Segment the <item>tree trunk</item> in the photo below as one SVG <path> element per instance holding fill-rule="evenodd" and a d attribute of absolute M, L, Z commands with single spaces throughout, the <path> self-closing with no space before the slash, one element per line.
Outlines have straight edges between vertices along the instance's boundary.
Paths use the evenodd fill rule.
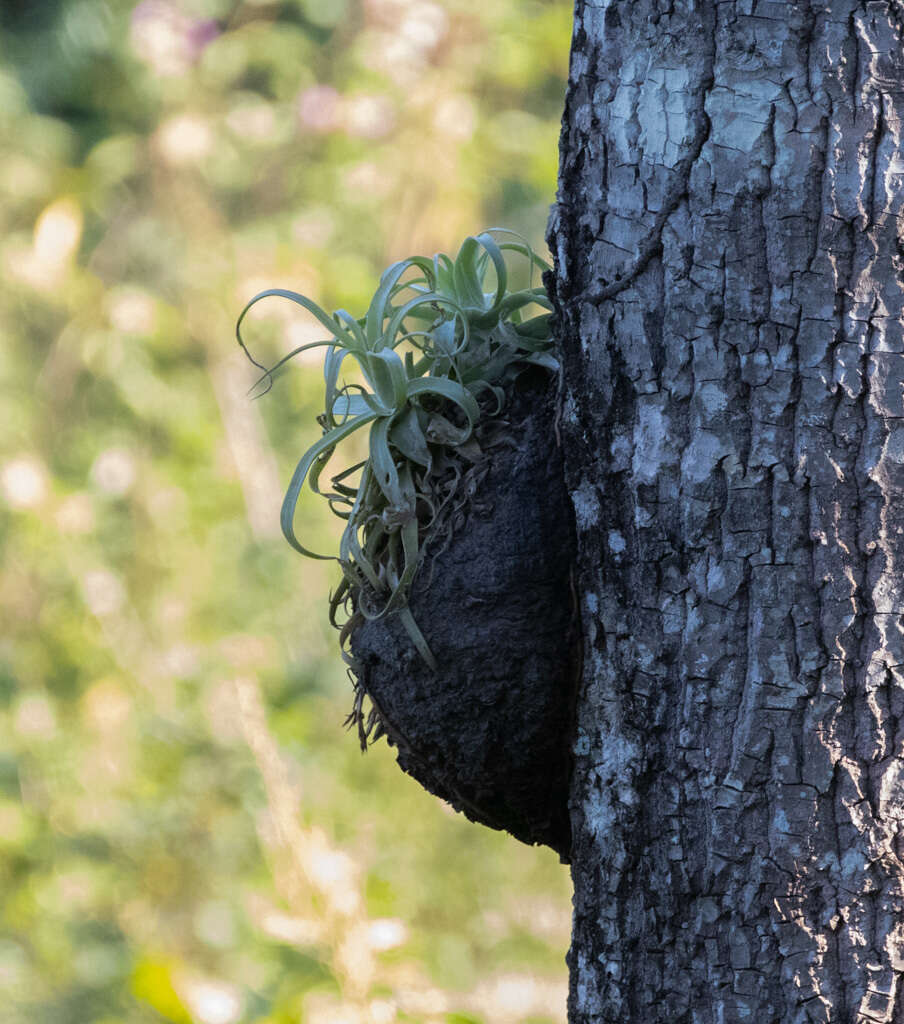
<path fill-rule="evenodd" d="M 560 430 L 577 522 L 585 652 L 572 792 L 575 904 L 570 1021 L 621 1024 L 679 1024 L 904 1022 L 904 603 L 901 599 L 904 552 L 904 296 L 903 3 L 895 2 L 721 0 L 577 0 L 570 86 L 563 131 L 560 198 L 549 229 L 564 370 Z"/>

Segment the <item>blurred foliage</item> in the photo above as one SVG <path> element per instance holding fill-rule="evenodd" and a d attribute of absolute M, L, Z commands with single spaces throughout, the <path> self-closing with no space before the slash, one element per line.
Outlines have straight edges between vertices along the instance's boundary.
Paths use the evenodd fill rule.
<path fill-rule="evenodd" d="M 364 756 L 340 727 L 351 697 L 322 604 L 337 572 L 294 555 L 279 534 L 278 511 L 290 469 L 310 440 L 321 384 L 316 365 L 301 365 L 280 380 L 280 401 L 246 399 L 253 374 L 233 345 L 233 319 L 246 300 L 262 287 L 283 286 L 317 296 L 322 305 L 362 311 L 382 267 L 392 259 L 451 246 L 481 227 L 503 222 L 540 244 L 555 183 L 556 147 L 570 29 L 570 5 L 540 0 L 283 0 L 4 0 L 0 10 L 0 540 L 0 1016 L 1 1024 L 237 1024 L 556 1021 L 564 1019 L 564 956 L 569 930 L 568 879 L 554 856 L 463 821 L 402 776 L 385 744 Z M 263 359 L 313 338 L 311 322 L 276 304 L 249 324 Z M 311 503 L 308 534 L 323 546 L 335 534 L 326 514 Z"/>

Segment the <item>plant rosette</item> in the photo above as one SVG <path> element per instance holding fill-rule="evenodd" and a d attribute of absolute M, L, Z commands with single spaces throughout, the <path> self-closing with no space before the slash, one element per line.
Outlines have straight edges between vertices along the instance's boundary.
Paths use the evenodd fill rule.
<path fill-rule="evenodd" d="M 412 257 L 390 265 L 363 318 L 339 309 L 330 314 L 304 295 L 283 289 L 264 290 L 246 305 L 235 328 L 239 344 L 263 373 L 252 389 L 263 395 L 292 358 L 311 348 L 324 348 L 325 402 L 318 420 L 323 434 L 299 459 L 281 508 L 281 528 L 289 544 L 306 557 L 337 559 L 343 575 L 329 602 L 330 621 L 340 631 L 340 647 L 355 684 L 355 705 L 348 722 L 357 726 L 362 747 L 384 733 L 399 749 L 399 763 L 426 787 L 472 817 L 531 842 L 547 842 L 565 855 L 567 768 L 559 743 L 570 719 L 574 611 L 569 586 L 574 533 L 552 427 L 551 379 L 558 369 L 550 332 L 550 301 L 544 288 L 531 282 L 534 272 L 550 269 L 522 238 L 500 228 L 467 238 L 456 256 Z M 515 700 L 507 699 L 494 720 L 485 698 L 475 706 L 484 727 L 475 732 L 466 715 L 449 721 L 448 700 L 469 703 L 486 675 L 478 645 L 458 643 L 454 620 L 465 601 L 481 602 L 481 577 L 499 622 L 486 661 L 498 664 L 508 644 L 516 647 L 508 669 L 493 670 L 500 680 L 515 666 L 531 687 L 543 689 L 526 736 Z M 298 347 L 268 369 L 252 358 L 242 338 L 242 324 L 251 307 L 273 295 L 305 307 L 324 327 L 327 338 Z M 298 496 L 307 485 L 345 522 L 337 554 L 315 553 L 298 539 L 295 527 Z M 512 751 L 519 795 L 506 803 L 506 771 L 473 755 L 473 742 L 461 746 L 456 732 L 482 733 L 498 753 L 528 742 L 535 754 Z M 418 689 L 446 696 L 419 710 L 415 721 L 387 691 L 403 676 Z M 340 467 L 324 486 L 325 468 L 346 440 L 361 429 L 368 432 L 367 458 Z M 474 528 L 483 539 L 464 580 L 456 556 Z M 509 291 L 509 260 L 526 262 L 528 286 Z M 539 801 L 531 778 L 537 768 L 556 792 Z M 493 531 L 510 539 L 497 548 L 507 567 L 501 577 L 493 563 Z M 345 383 L 340 377 L 349 356 L 362 383 Z M 526 492 L 499 478 L 499 466 L 528 484 Z M 525 604 L 521 591 L 533 589 L 539 600 Z M 530 575 L 539 564 L 546 566 L 540 579 Z M 473 621 L 465 632 L 484 636 Z M 471 750 L 458 765 L 455 751 Z M 457 683 L 446 678 L 454 662 Z M 494 524 L 500 507 L 507 519 Z M 425 759 L 425 743 L 435 755 Z"/>

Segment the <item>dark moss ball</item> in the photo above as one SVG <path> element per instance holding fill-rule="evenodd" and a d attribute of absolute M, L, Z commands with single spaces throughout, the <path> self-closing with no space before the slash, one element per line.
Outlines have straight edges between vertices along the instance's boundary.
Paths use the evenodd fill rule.
<path fill-rule="evenodd" d="M 571 733 L 579 640 L 571 581 L 574 547 L 573 518 L 555 438 L 553 389 L 545 375 L 521 381 L 504 413 L 509 428 L 488 453 L 488 468 L 456 531 L 431 567 L 422 566 L 412 588 L 409 605 L 437 660 L 436 672 L 423 663 L 397 616 L 360 625 L 351 638 L 352 652 L 361 664 L 359 683 L 371 699 L 402 769 L 472 820 L 508 832 L 524 842 L 547 844 L 567 860 L 571 836 L 568 811 Z"/>

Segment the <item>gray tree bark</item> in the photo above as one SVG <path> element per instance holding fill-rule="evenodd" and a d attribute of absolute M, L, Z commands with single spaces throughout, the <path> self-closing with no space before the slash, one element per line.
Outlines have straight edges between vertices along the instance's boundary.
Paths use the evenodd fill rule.
<path fill-rule="evenodd" d="M 570 1021 L 621 1024 L 676 1024 L 904 1022 L 904 386 L 904 150 L 904 4 L 897 2 L 722 0 L 577 0 L 570 83 L 563 130 L 560 196 L 549 228 L 564 369 L 560 430 L 577 522 L 584 644 L 572 801 L 575 904 Z"/>

